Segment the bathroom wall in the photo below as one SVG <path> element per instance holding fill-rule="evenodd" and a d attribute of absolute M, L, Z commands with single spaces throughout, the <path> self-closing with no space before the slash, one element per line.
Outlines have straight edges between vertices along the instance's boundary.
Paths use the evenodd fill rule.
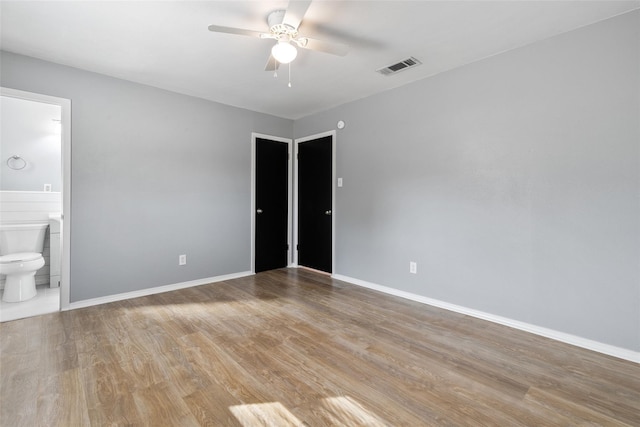
<path fill-rule="evenodd" d="M 61 192 L 0 191 L 0 223 L 49 223 L 49 213 L 59 213 L 61 208 Z M 36 285 L 49 284 L 50 258 L 49 231 L 47 231 L 43 256 L 45 260 L 45 266 L 36 272 Z M 4 288 L 5 280 L 5 276 L 0 274 L 0 289 Z"/>
<path fill-rule="evenodd" d="M 0 111 L 2 125 L 0 129 L 0 190 L 7 191 L 43 191 L 46 183 L 50 186 L 49 191 L 61 191 L 61 129 L 60 124 L 61 110 L 60 106 L 3 96 L 0 99 Z M 14 155 L 20 156 L 24 161 L 18 160 L 6 162 Z M 24 168 L 18 170 L 10 169 L 10 165 Z"/>

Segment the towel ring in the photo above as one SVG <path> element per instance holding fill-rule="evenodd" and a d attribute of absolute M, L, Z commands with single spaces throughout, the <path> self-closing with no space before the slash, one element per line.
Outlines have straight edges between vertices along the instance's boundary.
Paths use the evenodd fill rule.
<path fill-rule="evenodd" d="M 22 157 L 17 155 L 13 155 L 7 159 L 6 163 L 9 168 L 13 170 L 20 170 L 24 169 L 27 165 L 27 162 Z M 18 162 L 18 165 L 16 165 L 16 162 Z"/>

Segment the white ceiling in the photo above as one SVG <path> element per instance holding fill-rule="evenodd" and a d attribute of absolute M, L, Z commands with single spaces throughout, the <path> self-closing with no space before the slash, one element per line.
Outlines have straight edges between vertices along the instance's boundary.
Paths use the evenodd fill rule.
<path fill-rule="evenodd" d="M 295 119 L 395 87 L 638 8 L 640 1 L 342 1 L 315 0 L 311 5 L 300 28 L 302 35 L 345 43 L 352 48 L 345 58 L 301 49 L 291 68 L 292 89 L 287 87 L 287 66 L 281 66 L 278 79 L 264 69 L 273 41 L 207 31 L 210 24 L 267 31 L 266 17 L 273 10 L 286 8 L 288 1 L 26 1 L 3 1 L 1 5 L 1 49 L 210 100 L 286 118 Z M 424 64 L 387 78 L 374 71 L 410 56 L 418 58 Z"/>

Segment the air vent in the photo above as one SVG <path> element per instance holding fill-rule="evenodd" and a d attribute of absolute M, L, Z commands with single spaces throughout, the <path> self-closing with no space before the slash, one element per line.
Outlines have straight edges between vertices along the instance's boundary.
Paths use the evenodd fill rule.
<path fill-rule="evenodd" d="M 409 58 L 395 64 L 390 65 L 377 70 L 376 71 L 381 74 L 387 76 L 394 74 L 399 72 L 422 64 L 420 61 L 413 57 Z"/>

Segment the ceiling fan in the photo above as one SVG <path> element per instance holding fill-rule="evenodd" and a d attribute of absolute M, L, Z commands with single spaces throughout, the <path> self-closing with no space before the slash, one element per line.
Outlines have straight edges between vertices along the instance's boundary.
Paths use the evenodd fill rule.
<path fill-rule="evenodd" d="M 271 39 L 276 40 L 265 68 L 266 72 L 277 70 L 280 64 L 287 64 L 294 60 L 297 55 L 296 47 L 342 56 L 346 55 L 349 49 L 347 45 L 319 40 L 300 35 L 298 29 L 305 14 L 312 0 L 299 1 L 291 0 L 286 10 L 277 10 L 270 13 L 267 18 L 268 32 L 264 32 L 214 25 L 207 27 L 210 31 L 215 32 L 249 36 L 264 39 Z"/>

